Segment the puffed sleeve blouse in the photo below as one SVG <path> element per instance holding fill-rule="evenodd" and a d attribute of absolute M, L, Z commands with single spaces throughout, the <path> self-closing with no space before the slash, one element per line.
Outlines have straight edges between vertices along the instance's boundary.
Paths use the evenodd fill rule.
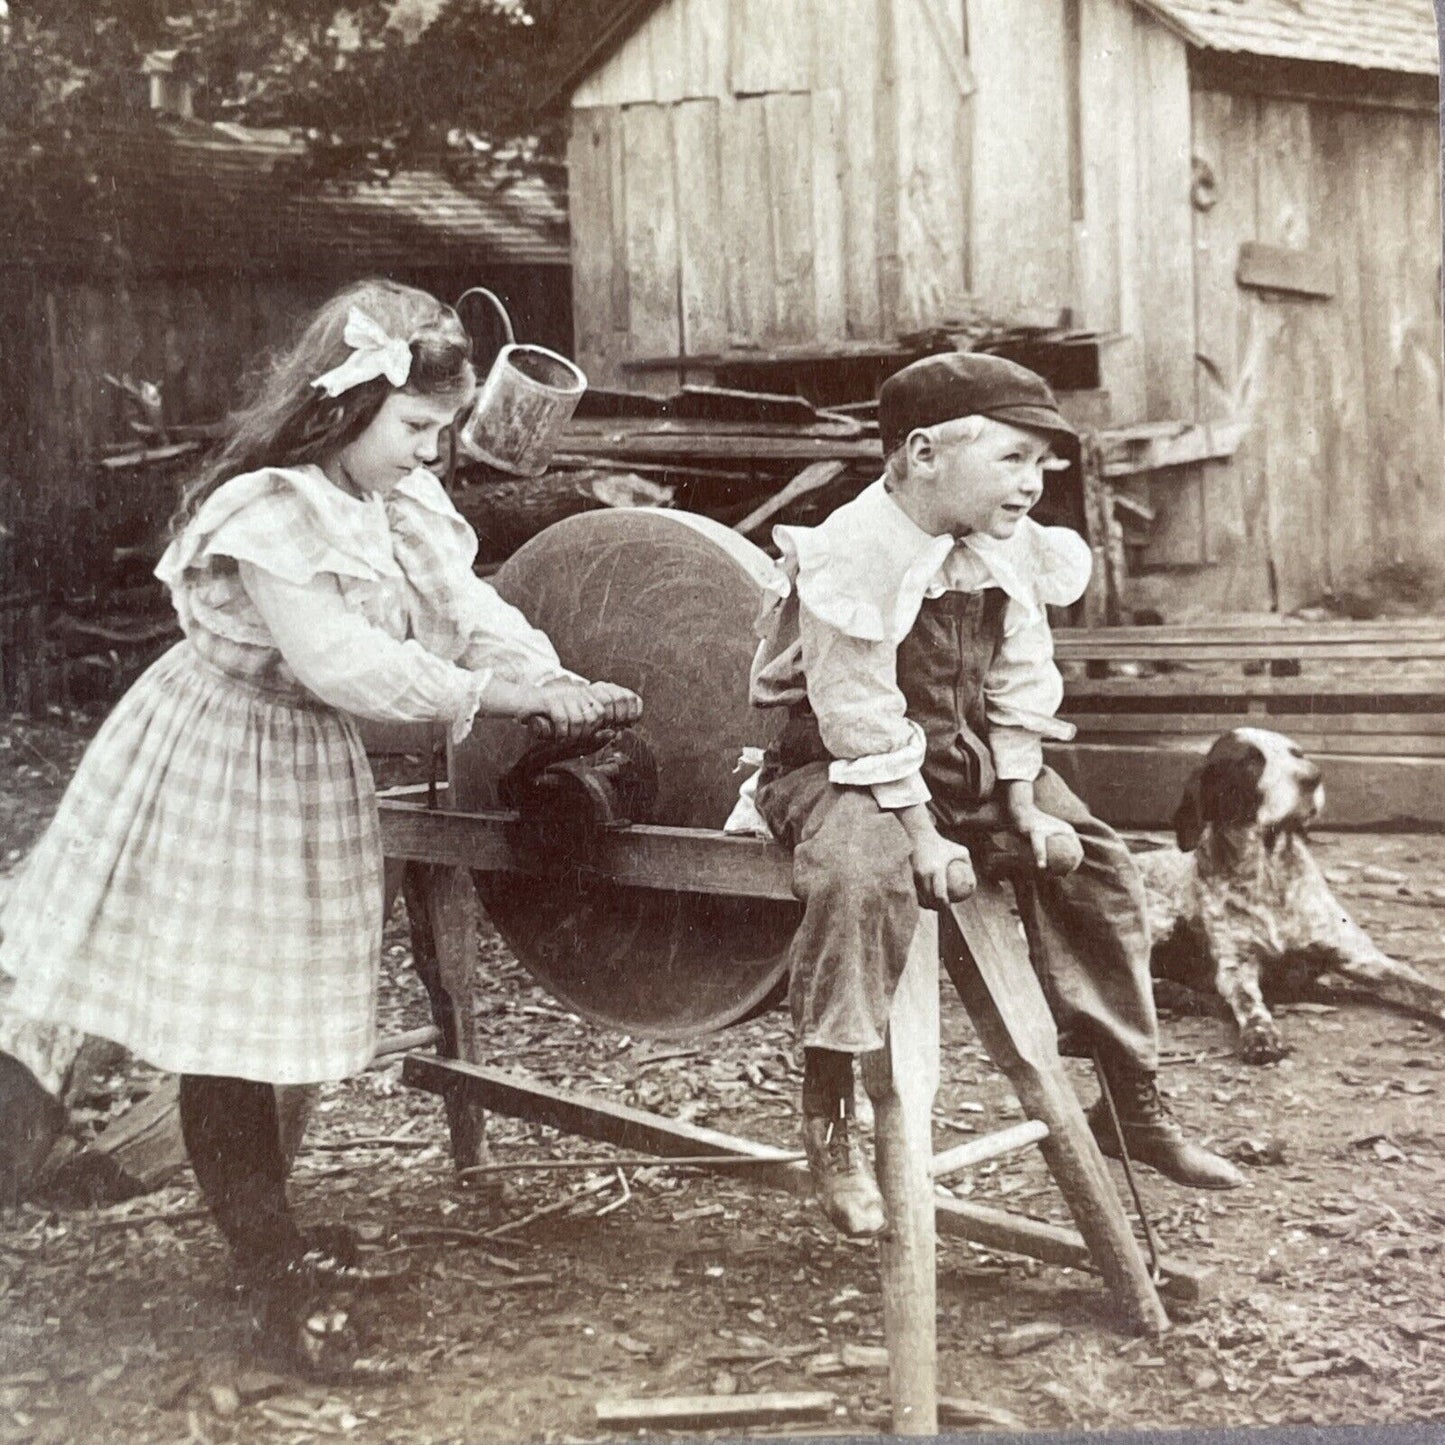
<path fill-rule="evenodd" d="M 238 671 L 283 689 L 299 687 L 335 709 L 378 722 L 450 722 L 454 741 L 465 737 L 492 678 L 539 685 L 576 677 L 561 666 L 551 642 L 473 572 L 477 538 L 431 471 L 412 471 L 386 496 L 353 497 L 331 483 L 318 467 L 266 468 L 230 479 L 212 494 L 164 556 L 156 573 L 169 586 L 183 630 L 205 657 L 242 663 Z"/>

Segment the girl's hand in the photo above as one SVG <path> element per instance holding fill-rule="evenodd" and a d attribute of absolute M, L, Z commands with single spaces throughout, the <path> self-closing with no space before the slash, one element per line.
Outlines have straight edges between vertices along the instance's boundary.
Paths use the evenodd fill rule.
<path fill-rule="evenodd" d="M 605 710 L 605 726 L 624 727 L 638 721 L 642 714 L 643 706 L 641 698 L 635 692 L 616 684 L 600 681 L 591 683 L 589 691 L 602 702 Z"/>
<path fill-rule="evenodd" d="M 563 683 L 551 685 L 538 690 L 536 702 L 521 714 L 527 726 L 537 737 L 565 742 L 581 739 L 596 731 L 607 721 L 607 704 L 594 694 L 592 687 L 584 684 Z"/>

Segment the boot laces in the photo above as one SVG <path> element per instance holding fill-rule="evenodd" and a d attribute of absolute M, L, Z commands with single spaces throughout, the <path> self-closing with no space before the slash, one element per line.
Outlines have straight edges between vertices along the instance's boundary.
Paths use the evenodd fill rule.
<path fill-rule="evenodd" d="M 1125 1121 L 1153 1125 L 1170 1125 L 1173 1121 L 1171 1111 L 1157 1085 L 1154 1075 L 1141 1073 L 1132 1076 L 1119 1087 L 1121 1116 Z"/>

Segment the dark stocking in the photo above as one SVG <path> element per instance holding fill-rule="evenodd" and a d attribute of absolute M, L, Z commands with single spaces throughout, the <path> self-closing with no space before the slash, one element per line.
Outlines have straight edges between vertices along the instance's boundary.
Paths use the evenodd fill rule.
<path fill-rule="evenodd" d="M 181 1075 L 179 1087 L 179 1106 L 183 1137 L 198 1184 L 217 1225 L 244 1269 L 262 1269 L 278 1267 L 304 1253 L 305 1246 L 287 1204 L 285 1163 L 280 1144 L 274 1090 L 270 1084 L 219 1076 Z"/>

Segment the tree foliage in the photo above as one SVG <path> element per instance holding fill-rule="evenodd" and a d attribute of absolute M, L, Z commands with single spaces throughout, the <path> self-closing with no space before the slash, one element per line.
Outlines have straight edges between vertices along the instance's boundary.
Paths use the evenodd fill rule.
<path fill-rule="evenodd" d="M 162 56 L 191 82 L 198 119 L 297 129 L 308 141 L 305 164 L 316 175 L 374 178 L 423 155 L 459 166 L 504 167 L 517 157 L 548 153 L 556 137 L 533 106 L 566 31 L 606 8 L 603 0 L 234 0 L 0 0 L 0 241 L 10 241 L 16 229 L 62 218 L 80 222 L 105 188 L 107 149 L 156 121 L 147 102 L 146 57 Z"/>

